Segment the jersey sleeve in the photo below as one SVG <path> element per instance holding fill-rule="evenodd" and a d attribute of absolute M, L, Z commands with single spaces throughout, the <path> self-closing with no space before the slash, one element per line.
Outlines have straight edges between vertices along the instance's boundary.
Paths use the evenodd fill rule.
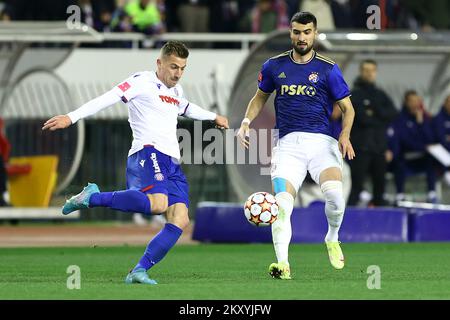
<path fill-rule="evenodd" d="M 273 92 L 275 90 L 275 86 L 270 68 L 270 60 L 269 60 L 264 63 L 258 76 L 258 88 L 262 91 L 269 94 Z"/>
<path fill-rule="evenodd" d="M 180 99 L 179 97 L 178 111 L 178 115 L 182 116 L 185 115 L 186 112 L 188 108 L 190 103 L 189 102 L 186 98 L 182 97 Z"/>
<path fill-rule="evenodd" d="M 176 98 L 178 101 L 178 115 L 183 116 L 186 112 L 187 109 L 189 105 L 189 102 L 186 97 L 185 98 L 183 87 L 182 89 L 181 85 L 177 85 L 176 90 L 177 88 L 177 98 Z"/>
<path fill-rule="evenodd" d="M 141 85 L 144 75 L 142 75 L 138 73 L 133 75 L 117 85 L 113 88 L 113 92 L 115 92 L 121 99 L 124 103 L 131 101 L 134 98 L 140 94 L 142 86 Z"/>
<path fill-rule="evenodd" d="M 334 101 L 338 101 L 346 97 L 351 95 L 350 91 L 347 84 L 344 79 L 341 71 L 337 64 L 334 64 L 333 67 L 328 76 L 328 81 L 329 93 L 331 97 Z"/>

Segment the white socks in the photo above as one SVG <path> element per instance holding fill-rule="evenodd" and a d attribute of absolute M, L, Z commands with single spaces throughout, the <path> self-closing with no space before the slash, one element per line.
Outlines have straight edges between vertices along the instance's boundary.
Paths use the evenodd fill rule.
<path fill-rule="evenodd" d="M 294 198 L 289 192 L 281 192 L 275 195 L 279 208 L 279 215 L 277 220 L 272 225 L 272 237 L 275 251 L 278 263 L 284 263 L 289 264 L 288 259 L 288 250 L 292 235 L 291 219 L 290 220 L 294 204 Z M 345 207 L 345 202 L 342 187 L 342 181 L 325 181 L 321 186 L 322 191 L 326 200 L 325 211 L 329 226 L 325 241 L 332 241 L 333 242 L 338 241 L 338 234 L 343 218 Z"/>
<path fill-rule="evenodd" d="M 328 222 L 328 232 L 325 238 L 326 242 L 332 241 L 333 242 L 338 241 L 338 234 L 343 218 L 345 207 L 345 202 L 342 189 L 342 181 L 333 180 L 331 181 L 326 181 L 321 185 L 321 189 L 324 195 L 326 203 L 325 206 L 325 212 Z"/>
<path fill-rule="evenodd" d="M 289 264 L 288 259 L 288 252 L 289 244 L 291 240 L 292 233 L 291 220 L 290 220 L 294 204 L 294 198 L 290 193 L 286 192 L 281 192 L 275 195 L 279 208 L 279 214 L 277 219 L 272 225 L 272 237 L 275 251 L 277 258 L 278 263 L 284 263 Z"/>

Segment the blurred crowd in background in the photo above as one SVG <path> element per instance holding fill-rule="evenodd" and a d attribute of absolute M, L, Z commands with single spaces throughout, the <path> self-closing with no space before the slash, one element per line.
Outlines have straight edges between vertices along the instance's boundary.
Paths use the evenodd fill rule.
<path fill-rule="evenodd" d="M 317 16 L 320 30 L 351 29 L 366 29 L 367 9 L 370 5 L 376 5 L 380 7 L 382 29 L 407 29 L 424 32 L 450 28 L 450 2 L 446 0 L 284 0 L 77 0 L 36 0 L 32 1 L 22 0 L 0 0 L 0 20 L 66 20 L 69 15 L 66 11 L 70 5 L 77 5 L 81 8 L 82 22 L 101 32 L 142 32 L 149 35 L 167 32 L 225 32 L 264 33 L 287 27 L 291 16 L 298 11 L 311 11 Z"/>

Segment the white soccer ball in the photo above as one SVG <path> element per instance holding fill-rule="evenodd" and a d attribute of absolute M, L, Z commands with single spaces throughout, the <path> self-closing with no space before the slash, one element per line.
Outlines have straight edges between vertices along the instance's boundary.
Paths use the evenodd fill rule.
<path fill-rule="evenodd" d="M 248 197 L 248 198 L 244 205 L 244 213 L 247 221 L 251 224 L 257 226 L 268 226 L 272 224 L 277 218 L 279 209 L 275 198 L 272 194 L 265 192 L 256 192 Z"/>

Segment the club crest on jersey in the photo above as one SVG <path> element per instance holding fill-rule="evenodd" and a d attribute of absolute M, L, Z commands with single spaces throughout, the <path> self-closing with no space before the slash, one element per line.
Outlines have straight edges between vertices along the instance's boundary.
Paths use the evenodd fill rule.
<path fill-rule="evenodd" d="M 179 96 L 179 93 L 177 88 L 174 88 L 174 92 L 176 96 Z"/>
<path fill-rule="evenodd" d="M 319 76 L 317 72 L 312 72 L 309 76 L 308 78 L 311 83 L 317 83 L 319 80 Z"/>
<path fill-rule="evenodd" d="M 156 85 L 159 90 L 161 89 L 161 84 L 157 83 Z"/>
<path fill-rule="evenodd" d="M 163 181 L 164 179 L 164 175 L 162 173 L 158 173 L 154 175 L 154 178 L 158 181 Z"/>

